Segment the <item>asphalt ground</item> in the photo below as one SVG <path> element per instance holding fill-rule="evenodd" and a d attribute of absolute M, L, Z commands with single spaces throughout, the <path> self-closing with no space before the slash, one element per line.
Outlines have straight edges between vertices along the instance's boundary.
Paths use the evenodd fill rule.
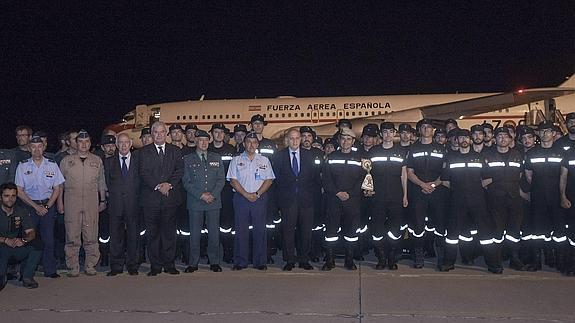
<path fill-rule="evenodd" d="M 143 265 L 138 276 L 121 275 L 113 277 L 105 277 L 107 268 L 101 268 L 98 276 L 90 277 L 82 274 L 77 278 L 48 279 L 38 274 L 36 278 L 40 285 L 38 289 L 30 290 L 23 288 L 18 281 L 10 281 L 0 295 L 0 322 L 181 322 L 185 321 L 202 322 L 471 322 L 575 322 L 575 278 L 562 276 L 553 269 L 545 267 L 541 272 L 519 272 L 508 269 L 501 275 L 489 274 L 483 265 L 468 267 L 457 266 L 455 270 L 448 273 L 437 272 L 431 258 L 423 269 L 412 269 L 410 260 L 401 260 L 397 271 L 378 271 L 374 269 L 375 259 L 370 255 L 366 261 L 357 262 L 359 269 L 355 271 L 344 270 L 341 258 L 337 262 L 337 268 L 329 272 L 320 272 L 321 263 L 313 263 L 315 270 L 307 271 L 297 268 L 290 272 L 282 272 L 281 257 L 275 256 L 276 263 L 264 272 L 250 268 L 239 272 L 231 271 L 231 265 L 225 265 L 222 273 L 210 273 L 208 265 L 200 265 L 200 270 L 190 274 L 170 275 L 163 273 L 156 277 L 146 277 L 148 267 Z M 183 272 L 184 266 L 178 266 Z"/>

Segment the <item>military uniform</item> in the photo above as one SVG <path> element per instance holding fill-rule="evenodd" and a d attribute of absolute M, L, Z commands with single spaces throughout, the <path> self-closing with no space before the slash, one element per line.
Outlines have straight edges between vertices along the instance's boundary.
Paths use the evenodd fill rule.
<path fill-rule="evenodd" d="M 276 200 L 277 198 L 275 191 L 275 183 L 268 189 L 266 221 L 267 236 L 268 262 L 273 263 L 272 255 L 275 255 L 281 243 L 281 235 L 280 237 L 281 229 L 280 227 L 281 219 L 278 205 Z M 277 146 L 273 141 L 267 138 L 262 138 L 259 142 L 258 150 L 259 154 L 266 157 L 273 163 L 274 154 L 278 151 Z"/>
<path fill-rule="evenodd" d="M 566 256 L 565 273 L 570 276 L 575 275 L 575 149 L 569 149 L 565 154 L 561 166 L 568 170 L 567 177 L 566 188 L 565 193 L 567 198 L 571 203 L 571 207 L 566 210 L 567 236 L 568 244 L 566 244 Z"/>
<path fill-rule="evenodd" d="M 225 184 L 221 192 L 222 207 L 220 211 L 220 225 L 219 229 L 220 233 L 220 239 L 223 249 L 223 260 L 227 263 L 233 263 L 233 242 L 234 220 L 233 197 L 233 190 L 229 182 L 225 180 Z M 224 172 L 227 174 L 231 160 L 236 154 L 236 150 L 232 145 L 224 143 L 220 148 L 215 148 L 212 142 L 207 150 L 220 155 L 220 159 L 224 166 Z"/>
<path fill-rule="evenodd" d="M 523 212 L 522 200 L 520 196 L 520 182 L 522 171 L 523 160 L 521 155 L 518 150 L 510 149 L 505 153 L 499 153 L 495 147 L 484 154 L 487 167 L 483 177 L 492 179 L 492 183 L 487 186 L 487 198 L 489 209 L 495 221 L 495 237 L 504 237 L 506 244 L 512 252 L 510 263 L 510 267 L 517 270 L 524 270 L 526 269 L 519 256 L 519 250 L 521 239 L 521 229 L 523 218 Z M 498 254 L 500 258 L 501 249 L 499 247 Z"/>
<path fill-rule="evenodd" d="M 11 215 L 7 215 L 5 211 L 0 207 L 0 238 L 0 266 L 0 277 L 5 277 L 7 272 L 8 262 L 11 258 L 21 261 L 21 268 L 22 278 L 28 279 L 33 278 L 36 269 L 42 256 L 42 252 L 41 248 L 37 248 L 34 240 L 20 247 L 13 248 L 6 245 L 3 238 L 23 238 L 25 230 L 34 229 L 33 221 L 30 217 L 27 209 L 18 205 L 14 205 L 13 212 Z"/>
<path fill-rule="evenodd" d="M 52 195 L 55 187 L 64 183 L 64 178 L 58 166 L 54 161 L 44 158 L 38 167 L 32 159 L 24 160 L 17 166 L 15 182 L 17 186 L 23 188 L 26 195 L 35 203 L 46 207 L 49 211 L 43 216 L 39 216 L 31 206 L 28 206 L 33 224 L 43 244 L 43 250 L 42 263 L 45 277 L 48 277 L 56 274 L 57 264 L 55 257 L 55 247 L 54 232 L 56 215 L 56 209 L 55 204 L 48 208 L 48 201 Z"/>
<path fill-rule="evenodd" d="M 484 190 L 482 185 L 484 161 L 480 154 L 471 149 L 468 153 L 455 152 L 448 155 L 442 180 L 450 182 L 451 217 L 448 222 L 447 228 L 445 260 L 441 270 L 445 271 L 453 269 L 457 254 L 457 248 L 459 244 L 462 258 L 470 261 L 473 256 L 473 249 L 463 247 L 474 243 L 474 236 L 478 236 L 489 271 L 496 273 L 502 273 L 501 265 L 497 260 L 494 245 L 503 242 L 503 238 L 494 236 L 495 224 L 492 217 L 488 211 Z M 476 229 L 478 234 L 473 234 Z"/>
<path fill-rule="evenodd" d="M 358 244 L 360 227 L 360 207 L 362 192 L 361 188 L 365 173 L 361 165 L 361 156 L 356 152 L 352 151 L 348 153 L 343 153 L 340 149 L 329 155 L 328 159 L 325 166 L 323 176 L 323 185 L 327 198 L 327 221 L 324 241 L 326 250 L 326 263 L 322 269 L 329 270 L 333 268 L 334 264 L 334 259 L 333 250 L 339 239 L 339 232 L 341 227 L 341 232 L 345 241 L 346 255 L 346 267 L 352 270 L 355 266 L 353 263 L 353 253 Z M 349 199 L 345 201 L 341 201 L 336 195 L 339 192 L 347 192 L 349 195 Z"/>
<path fill-rule="evenodd" d="M 98 193 L 106 190 L 103 162 L 97 155 L 89 153 L 84 159 L 77 153 L 63 158 L 60 167 L 65 179 L 64 203 L 65 211 L 66 241 L 65 251 L 66 255 L 66 263 L 74 276 L 79 272 L 79 250 L 82 245 L 86 255 L 85 266 L 87 271 L 92 271 L 97 264 L 100 256 L 98 245 L 98 211 L 99 199 L 103 199 Z"/>
<path fill-rule="evenodd" d="M 13 182 L 15 178 L 15 174 L 18 163 L 16 156 L 16 152 L 14 150 L 4 149 L 0 149 L 0 184 L 8 182 Z"/>
<path fill-rule="evenodd" d="M 210 266 L 218 265 L 220 261 L 219 250 L 220 208 L 222 207 L 221 192 L 225 183 L 225 179 L 224 166 L 220 155 L 212 152 L 203 153 L 201 157 L 197 149 L 196 153 L 190 154 L 184 157 L 184 174 L 182 180 L 183 186 L 187 192 L 187 209 L 189 214 L 190 232 L 189 246 L 190 250 L 189 261 L 191 266 L 197 268 L 200 256 L 200 240 L 204 225 L 204 217 L 206 223 L 208 238 L 208 246 L 207 250 Z M 208 192 L 216 199 L 210 204 L 200 199 L 204 192 Z"/>

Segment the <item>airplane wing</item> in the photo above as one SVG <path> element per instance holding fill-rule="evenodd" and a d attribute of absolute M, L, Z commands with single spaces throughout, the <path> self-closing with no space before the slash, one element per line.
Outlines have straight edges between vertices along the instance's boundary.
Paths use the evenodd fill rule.
<path fill-rule="evenodd" d="M 521 90 L 514 92 L 503 93 L 465 100 L 442 104 L 418 107 L 422 114 L 425 118 L 445 120 L 451 118 L 456 119 L 462 116 L 466 117 L 503 109 L 538 101 L 544 100 L 575 93 L 575 88 L 554 87 L 556 88 L 541 88 Z"/>

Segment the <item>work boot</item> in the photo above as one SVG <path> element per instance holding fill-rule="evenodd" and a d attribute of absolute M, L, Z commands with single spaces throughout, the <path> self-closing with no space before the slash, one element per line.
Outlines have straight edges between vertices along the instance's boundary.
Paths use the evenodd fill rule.
<path fill-rule="evenodd" d="M 375 267 L 376 270 L 383 270 L 386 266 L 386 260 L 384 252 L 384 249 L 381 247 L 376 247 L 374 250 L 376 256 L 378 260 L 378 262 Z"/>
<path fill-rule="evenodd" d="M 567 259 L 566 249 L 564 245 L 559 245 L 555 250 L 555 261 L 556 269 L 561 273 L 565 272 L 566 266 L 566 257 Z"/>
<path fill-rule="evenodd" d="M 391 270 L 397 270 L 398 268 L 396 260 L 396 252 L 395 248 L 390 248 L 389 253 L 388 251 L 387 257 L 388 269 Z"/>
<path fill-rule="evenodd" d="M 333 251 L 333 249 L 326 249 L 325 263 L 324 264 L 321 269 L 323 271 L 329 271 L 334 268 L 335 268 L 335 261 Z"/>
<path fill-rule="evenodd" d="M 417 269 L 420 269 L 424 267 L 424 249 L 420 247 L 416 247 L 414 250 L 414 262 L 413 267 Z"/>
<path fill-rule="evenodd" d="M 526 271 L 528 270 L 528 266 L 522 262 L 521 258 L 520 258 L 518 250 L 513 250 L 510 260 L 509 264 L 509 268 L 513 269 L 517 271 Z"/>
<path fill-rule="evenodd" d="M 575 247 L 569 247 L 567 251 L 568 255 L 566 263 L 565 275 L 568 276 L 575 276 Z"/>
<path fill-rule="evenodd" d="M 436 261 L 438 270 L 439 270 L 444 262 L 445 256 L 445 241 L 443 237 L 436 237 L 434 243 L 436 258 L 437 256 Z"/>
<path fill-rule="evenodd" d="M 349 270 L 357 270 L 357 267 L 354 262 L 354 259 L 353 254 L 354 256 L 353 248 L 347 247 L 346 246 L 345 254 L 345 258 L 344 267 Z"/>

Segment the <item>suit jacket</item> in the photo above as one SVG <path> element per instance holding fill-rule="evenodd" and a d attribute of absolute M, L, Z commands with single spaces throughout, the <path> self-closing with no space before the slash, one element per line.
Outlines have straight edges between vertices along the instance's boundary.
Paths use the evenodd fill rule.
<path fill-rule="evenodd" d="M 140 156 L 139 166 L 140 178 L 142 182 L 141 189 L 141 196 L 140 205 L 143 207 L 175 207 L 182 203 L 182 192 L 181 180 L 183 173 L 183 161 L 180 149 L 172 144 L 165 143 L 165 156 L 162 162 L 156 148 L 156 145 L 152 143 L 141 148 L 139 152 Z M 155 189 L 157 185 L 164 182 L 170 183 L 174 187 L 170 190 L 168 198 Z"/>
<path fill-rule="evenodd" d="M 293 173 L 292 166 L 292 157 L 288 147 L 278 152 L 274 157 L 273 169 L 276 177 L 275 181 L 277 201 L 280 208 L 287 208 L 297 200 L 299 205 L 303 207 L 313 207 L 314 187 L 320 184 L 319 172 L 319 168 L 315 166 L 315 157 L 310 151 L 300 148 L 299 174 L 297 176 Z"/>
<path fill-rule="evenodd" d="M 205 166 L 198 154 L 195 152 L 184 157 L 184 175 L 182 179 L 183 185 L 187 193 L 187 208 L 191 210 L 199 211 L 219 209 L 222 207 L 221 198 L 221 192 L 226 181 L 225 178 L 224 165 L 220 155 L 212 152 L 207 152 L 206 156 L 207 166 Z M 215 201 L 209 204 L 200 199 L 201 195 L 205 192 L 210 192 L 215 199 Z"/>
<path fill-rule="evenodd" d="M 104 163 L 106 183 L 108 188 L 108 206 L 109 214 L 113 216 L 121 216 L 125 206 L 125 211 L 131 214 L 137 214 L 139 207 L 140 186 L 139 163 L 139 152 L 135 151 L 131 153 L 127 177 L 122 176 L 120 160 L 118 152 L 112 157 L 105 159 Z"/>

